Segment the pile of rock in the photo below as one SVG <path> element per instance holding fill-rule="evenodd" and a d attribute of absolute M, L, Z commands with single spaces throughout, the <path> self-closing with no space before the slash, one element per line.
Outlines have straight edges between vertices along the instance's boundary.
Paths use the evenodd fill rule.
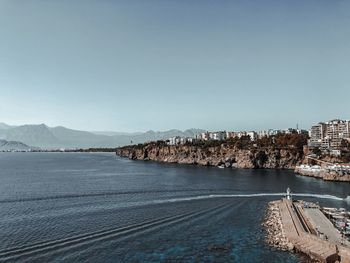
<path fill-rule="evenodd" d="M 288 241 L 284 233 L 282 226 L 282 221 L 278 204 L 281 201 L 273 201 L 268 204 L 267 212 L 265 220 L 262 225 L 265 227 L 267 233 L 266 238 L 267 243 L 272 246 L 278 248 L 282 250 L 289 250 L 293 249 L 288 245 Z"/>

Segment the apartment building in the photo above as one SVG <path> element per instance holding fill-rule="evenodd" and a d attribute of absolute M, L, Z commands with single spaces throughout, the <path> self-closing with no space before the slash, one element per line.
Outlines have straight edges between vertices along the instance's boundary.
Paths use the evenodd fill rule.
<path fill-rule="evenodd" d="M 312 126 L 309 132 L 310 138 L 308 142 L 308 147 L 315 147 L 336 149 L 339 148 L 343 139 L 350 140 L 350 120 L 341 120 L 337 119 L 326 122 L 321 122 L 317 124 Z"/>

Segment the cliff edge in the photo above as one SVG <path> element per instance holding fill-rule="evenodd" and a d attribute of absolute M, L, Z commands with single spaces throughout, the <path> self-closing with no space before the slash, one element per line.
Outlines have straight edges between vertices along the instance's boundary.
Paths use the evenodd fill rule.
<path fill-rule="evenodd" d="M 245 168 L 266 168 L 293 169 L 303 161 L 303 151 L 297 148 L 289 147 L 282 148 L 272 147 L 262 147 L 249 145 L 243 148 L 226 142 L 215 145 L 206 144 L 194 145 L 168 145 L 164 142 L 151 142 L 151 143 L 121 147 L 117 149 L 116 154 L 134 160 L 148 160 L 169 163 L 194 164 L 208 166 L 218 166 L 222 165 L 226 167 Z"/>

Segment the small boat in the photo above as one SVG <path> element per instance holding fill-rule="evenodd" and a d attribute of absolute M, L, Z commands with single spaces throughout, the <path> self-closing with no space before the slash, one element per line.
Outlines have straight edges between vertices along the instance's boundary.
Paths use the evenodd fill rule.
<path fill-rule="evenodd" d="M 224 164 L 220 165 L 217 167 L 221 169 L 225 168 L 225 165 Z"/>

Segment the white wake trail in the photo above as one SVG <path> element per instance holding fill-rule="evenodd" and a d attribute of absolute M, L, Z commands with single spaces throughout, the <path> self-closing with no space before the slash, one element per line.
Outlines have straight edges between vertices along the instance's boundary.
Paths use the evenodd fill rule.
<path fill-rule="evenodd" d="M 161 200 L 155 200 L 148 203 L 151 204 L 157 204 L 170 203 L 177 202 L 190 201 L 207 199 L 218 198 L 241 198 L 239 197 L 246 198 L 262 197 L 269 196 L 278 196 L 282 197 L 286 195 L 286 193 L 282 192 L 278 193 L 263 193 L 241 194 L 215 194 L 198 196 L 186 197 L 176 198 Z M 344 198 L 326 194 L 301 193 L 292 193 L 293 196 L 304 197 L 311 197 L 323 199 L 328 199 L 340 201 L 345 201 L 350 202 L 350 197 Z"/>
<path fill-rule="evenodd" d="M 300 193 L 295 193 L 291 195 L 295 196 L 308 197 L 312 197 L 324 199 L 330 199 L 340 201 L 348 201 L 348 198 L 341 198 L 336 196 L 324 194 L 316 194 Z"/>

